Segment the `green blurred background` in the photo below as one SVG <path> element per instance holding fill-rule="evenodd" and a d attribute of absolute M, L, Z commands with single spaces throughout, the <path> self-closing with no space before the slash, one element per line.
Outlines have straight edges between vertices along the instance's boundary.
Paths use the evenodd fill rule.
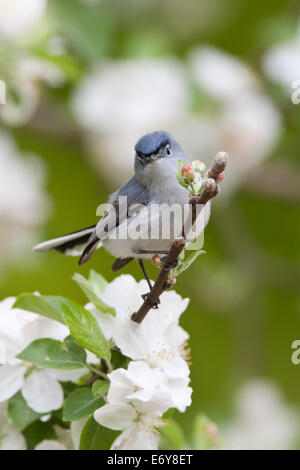
<path fill-rule="evenodd" d="M 34 224 L 31 239 L 16 256 L 11 247 L 12 256 L 2 255 L 0 298 L 36 291 L 70 297 L 83 303 L 85 299 L 72 279 L 74 270 L 86 275 L 91 267 L 111 281 L 115 275 L 110 271 L 114 259 L 102 250 L 98 251 L 89 264 L 79 268 L 76 259 L 61 256 L 56 253 L 32 254 L 30 244 L 90 225 L 96 221 L 95 210 L 117 187 L 117 179 L 107 177 L 110 171 L 109 150 L 101 157 L 101 143 L 95 155 L 87 142 L 89 133 L 75 116 L 71 103 L 76 89 L 95 66 L 121 60 L 149 60 L 174 56 L 185 68 L 190 51 L 205 44 L 230 54 L 252 71 L 262 91 L 275 106 L 281 120 L 279 136 L 271 150 L 249 165 L 242 177 L 227 185 L 213 204 L 211 220 L 205 232 L 205 255 L 199 257 L 192 267 L 177 280 L 176 289 L 182 296 L 190 297 L 190 304 L 182 319 L 182 326 L 189 332 L 192 357 L 191 377 L 193 390 L 193 404 L 185 415 L 175 415 L 189 437 L 194 416 L 203 411 L 223 429 L 238 418 L 237 401 L 241 387 L 260 379 L 282 394 L 278 406 L 291 410 L 298 421 L 300 367 L 291 363 L 291 343 L 300 337 L 300 247 L 300 177 L 299 158 L 300 106 L 292 104 L 289 89 L 265 73 L 263 58 L 268 50 L 295 37 L 300 16 L 300 6 L 298 1 L 276 0 L 271 2 L 222 0 L 145 0 L 84 2 L 79 0 L 49 0 L 45 15 L 23 39 L 10 37 L 0 45 L 0 75 L 7 83 L 7 103 L 14 99 L 16 106 L 22 107 L 22 101 L 13 68 L 22 57 L 29 55 L 52 64 L 64 73 L 64 82 L 55 87 L 40 78 L 33 81 L 38 90 L 38 102 L 31 115 L 18 122 L 2 117 L 1 129 L 15 141 L 21 158 L 28 159 L 28 152 L 38 155 L 44 164 L 45 182 L 42 186 L 50 202 L 50 208 L 43 222 Z M 210 117 L 221 105 L 211 101 L 209 93 L 192 92 L 190 108 Z M 141 274 L 137 264 L 132 263 L 123 270 L 140 280 Z M 290 447 L 300 447 L 299 433 L 297 429 L 286 445 Z M 215 154 L 200 154 L 198 158 L 209 162 Z M 0 226 L 7 223 L 0 210 Z M 152 277 L 158 272 L 149 265 Z M 230 151 L 224 144 L 222 148 L 212 149 Z M 233 168 L 239 156 L 230 163 Z M 116 130 L 113 139 L 119 138 Z"/>

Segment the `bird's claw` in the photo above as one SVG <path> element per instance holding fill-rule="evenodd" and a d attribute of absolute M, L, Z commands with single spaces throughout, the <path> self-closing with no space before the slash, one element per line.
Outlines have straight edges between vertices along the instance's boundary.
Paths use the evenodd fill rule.
<path fill-rule="evenodd" d="M 157 299 L 156 301 L 151 304 L 151 308 L 156 309 L 158 309 L 158 307 L 160 303 L 160 299 Z M 150 292 L 149 293 L 143 294 L 140 296 L 142 297 L 144 301 L 148 299 Z"/>
<path fill-rule="evenodd" d="M 178 259 L 173 262 L 170 265 L 169 262 L 167 266 L 166 262 L 167 256 L 165 256 L 160 259 L 160 260 L 164 267 L 164 269 L 168 270 L 169 271 L 177 267 L 179 263 Z"/>

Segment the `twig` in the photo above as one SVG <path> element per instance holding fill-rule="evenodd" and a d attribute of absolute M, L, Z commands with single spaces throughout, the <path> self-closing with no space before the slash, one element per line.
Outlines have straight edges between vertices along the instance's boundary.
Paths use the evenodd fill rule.
<path fill-rule="evenodd" d="M 140 324 L 149 311 L 157 301 L 162 293 L 168 288 L 172 287 L 172 283 L 169 282 L 168 278 L 170 269 L 174 264 L 178 258 L 185 246 L 185 237 L 180 238 L 175 240 L 174 241 L 170 249 L 163 266 L 160 271 L 155 283 L 150 292 L 148 296 L 138 311 L 131 316 L 132 320 Z"/>
<path fill-rule="evenodd" d="M 185 247 L 186 240 L 184 236 L 174 240 L 158 276 L 149 294 L 138 311 L 131 316 L 132 320 L 138 323 L 141 323 L 147 314 L 157 302 L 164 291 L 172 287 L 173 282 L 169 280 L 169 273 L 172 268 L 178 259 L 180 254 Z M 205 205 L 208 201 L 216 196 L 219 192 L 219 188 L 217 183 L 221 173 L 223 172 L 227 165 L 229 160 L 228 155 L 224 152 L 219 152 L 216 156 L 207 174 L 208 178 L 205 183 L 201 194 L 192 196 L 189 202 L 192 207 L 192 226 L 195 222 L 197 217 L 197 205 Z M 182 232 L 184 235 L 184 227 Z"/>

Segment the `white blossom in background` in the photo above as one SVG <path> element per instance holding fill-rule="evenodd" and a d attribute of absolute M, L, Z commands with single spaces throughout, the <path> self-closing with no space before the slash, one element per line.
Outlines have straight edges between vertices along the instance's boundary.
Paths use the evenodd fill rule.
<path fill-rule="evenodd" d="M 27 33 L 41 21 L 45 13 L 47 4 L 47 0 L 0 0 L 0 38 L 9 39 L 14 39 Z"/>
<path fill-rule="evenodd" d="M 22 58 L 13 59 L 6 71 L 9 77 L 9 89 L 13 90 L 13 94 L 7 92 L 6 100 L 6 104 L 0 107 L 0 118 L 7 124 L 13 126 L 19 126 L 26 123 L 32 118 L 38 107 L 40 99 L 40 82 L 43 82 L 53 88 L 59 87 L 64 83 L 65 77 L 63 72 L 54 64 L 48 61 L 29 55 L 24 54 Z"/>
<path fill-rule="evenodd" d="M 48 0 L 0 0 L 0 40 L 3 51 L 9 55 L 9 60 L 5 62 L 2 73 L 3 73 L 2 79 L 6 81 L 6 104 L 0 107 L 0 119 L 6 124 L 10 126 L 19 126 L 25 124 L 32 118 L 38 107 L 40 99 L 40 82 L 43 82 L 52 87 L 59 87 L 65 82 L 65 75 L 59 67 L 50 61 L 35 57 L 33 53 L 28 51 L 28 46 L 32 47 L 35 39 L 38 42 L 40 38 L 35 36 L 37 30 L 45 14 Z"/>
<path fill-rule="evenodd" d="M 211 156 L 221 148 L 225 148 L 231 156 L 231 169 L 225 182 L 227 194 L 237 188 L 247 176 L 248 171 L 269 156 L 275 146 L 280 135 L 281 117 L 271 100 L 265 94 L 258 78 L 248 66 L 238 59 L 222 51 L 212 47 L 200 47 L 192 50 L 188 58 L 188 68 L 174 59 L 125 60 L 111 62 L 98 67 L 87 76 L 75 91 L 72 102 L 72 108 L 77 119 L 85 131 L 85 138 L 89 153 L 104 176 L 115 184 L 122 184 L 133 172 L 134 153 L 133 148 L 139 137 L 154 130 L 165 129 L 172 133 L 182 145 L 190 158 L 203 160 L 209 163 Z M 210 113 L 192 110 L 192 96 L 191 78 L 202 92 L 212 97 L 216 104 Z"/>
<path fill-rule="evenodd" d="M 50 206 L 50 202 L 43 188 L 45 177 L 45 170 L 40 159 L 37 156 L 31 155 L 22 156 L 14 142 L 7 134 L 0 132 L 0 251 L 1 263 L 0 272 L 5 270 L 5 262 L 10 262 L 33 245 L 36 231 L 45 221 L 49 213 Z"/>
<path fill-rule="evenodd" d="M 158 310 L 151 310 L 140 325 L 131 321 L 131 314 L 138 309 L 142 303 L 142 294 L 146 292 L 147 286 L 145 281 L 136 282 L 132 276 L 122 275 L 107 285 L 102 295 L 102 300 L 116 309 L 116 316 L 99 312 L 91 303 L 86 306 L 95 317 L 108 340 L 112 340 L 124 355 L 132 359 L 127 369 L 120 368 L 109 374 L 110 386 L 107 397 L 107 404 L 96 411 L 94 416 L 97 421 L 104 426 L 122 431 L 113 444 L 112 449 L 157 449 L 158 437 L 157 429 L 164 424 L 162 417 L 165 411 L 171 408 L 176 408 L 183 413 L 191 403 L 191 396 L 192 390 L 189 386 L 189 368 L 187 364 L 186 343 L 188 335 L 179 325 L 180 316 L 188 305 L 188 299 L 183 299 L 174 291 L 164 293 L 161 297 L 161 304 Z"/>
<path fill-rule="evenodd" d="M 253 380 L 244 385 L 238 394 L 236 404 L 236 418 L 227 428 L 224 435 L 227 448 L 235 449 L 266 450 L 291 449 L 295 445 L 299 429 L 299 410 L 294 409 L 286 404 L 282 396 L 279 388 L 273 384 L 263 380 Z"/>
<path fill-rule="evenodd" d="M 27 448 L 25 438 L 8 416 L 7 409 L 7 402 L 4 403 L 0 403 L 0 450 L 26 450 Z"/>
<path fill-rule="evenodd" d="M 78 121 L 86 131 L 86 138 L 94 159 L 108 179 L 114 178 L 114 182 L 121 183 L 132 173 L 133 163 L 133 147 L 140 136 L 148 132 L 159 129 L 169 129 L 187 117 L 189 108 L 189 87 L 187 82 L 183 65 L 175 59 L 120 60 L 107 63 L 97 67 L 87 76 L 75 91 L 72 102 L 73 111 Z"/>
<path fill-rule="evenodd" d="M 300 79 L 300 22 L 298 28 L 298 29 L 294 38 L 290 40 L 280 43 L 269 49 L 264 55 L 262 64 L 265 72 L 270 78 L 282 84 L 290 95 L 291 91 L 291 86 L 294 81 Z"/>
<path fill-rule="evenodd" d="M 200 122 L 204 121 L 211 132 L 204 132 L 199 135 L 203 142 L 207 142 L 207 147 L 213 148 L 213 154 L 220 148 L 225 148 L 231 157 L 230 171 L 224 183 L 226 187 L 226 194 L 238 187 L 247 176 L 248 172 L 268 156 L 275 146 L 280 135 L 281 117 L 271 100 L 264 94 L 262 85 L 248 66 L 238 59 L 218 49 L 211 47 L 199 47 L 190 53 L 190 67 L 196 83 L 200 90 L 210 96 L 216 101 L 217 107 L 211 114 L 209 127 L 209 118 L 200 114 L 198 118 Z M 214 132 L 214 142 L 212 137 Z"/>
<path fill-rule="evenodd" d="M 203 89 L 209 94 L 222 101 L 226 101 L 234 99 L 239 95 L 250 90 L 255 91 L 259 88 L 259 84 L 254 74 L 247 65 L 230 55 L 216 48 L 208 46 L 203 46 L 192 51 L 189 58 L 190 62 L 190 66 L 193 72 L 195 80 L 199 87 Z"/>
<path fill-rule="evenodd" d="M 270 155 L 276 144 L 280 135 L 281 121 L 280 115 L 270 100 L 263 93 L 246 93 L 241 97 L 229 102 L 222 110 L 218 118 L 216 132 L 221 134 L 221 144 L 220 148 L 226 148 L 231 157 L 231 161 L 230 172 L 228 172 L 228 177 L 224 183 L 224 187 L 232 190 L 237 187 L 246 178 L 249 171 Z"/>
<path fill-rule="evenodd" d="M 40 316 L 34 313 L 12 308 L 16 298 L 8 298 L 0 302 L 0 340 L 5 346 L 4 362 L 0 367 L 0 402 L 4 402 L 10 398 L 20 390 L 29 407 L 37 412 L 46 413 L 54 409 L 58 409 L 62 406 L 63 400 L 63 389 L 56 377 L 56 371 L 50 369 L 34 368 L 30 365 L 15 357 L 34 340 L 45 337 L 62 340 L 69 334 L 67 327 L 55 321 Z"/>

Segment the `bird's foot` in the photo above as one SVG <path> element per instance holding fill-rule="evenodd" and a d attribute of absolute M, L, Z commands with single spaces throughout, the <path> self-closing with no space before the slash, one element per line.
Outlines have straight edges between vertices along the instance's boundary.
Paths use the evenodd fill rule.
<path fill-rule="evenodd" d="M 158 309 L 158 307 L 160 303 L 160 299 L 157 299 L 155 302 L 151 303 L 151 308 L 156 309 Z M 140 296 L 142 297 L 144 301 L 148 299 L 150 292 L 149 293 L 143 294 Z"/>
<path fill-rule="evenodd" d="M 165 257 L 160 258 L 161 263 L 163 264 L 164 268 L 165 269 L 169 271 L 177 267 L 179 263 L 178 259 L 173 262 L 170 265 L 169 262 L 167 266 L 166 262 L 167 256 L 163 256 Z"/>

